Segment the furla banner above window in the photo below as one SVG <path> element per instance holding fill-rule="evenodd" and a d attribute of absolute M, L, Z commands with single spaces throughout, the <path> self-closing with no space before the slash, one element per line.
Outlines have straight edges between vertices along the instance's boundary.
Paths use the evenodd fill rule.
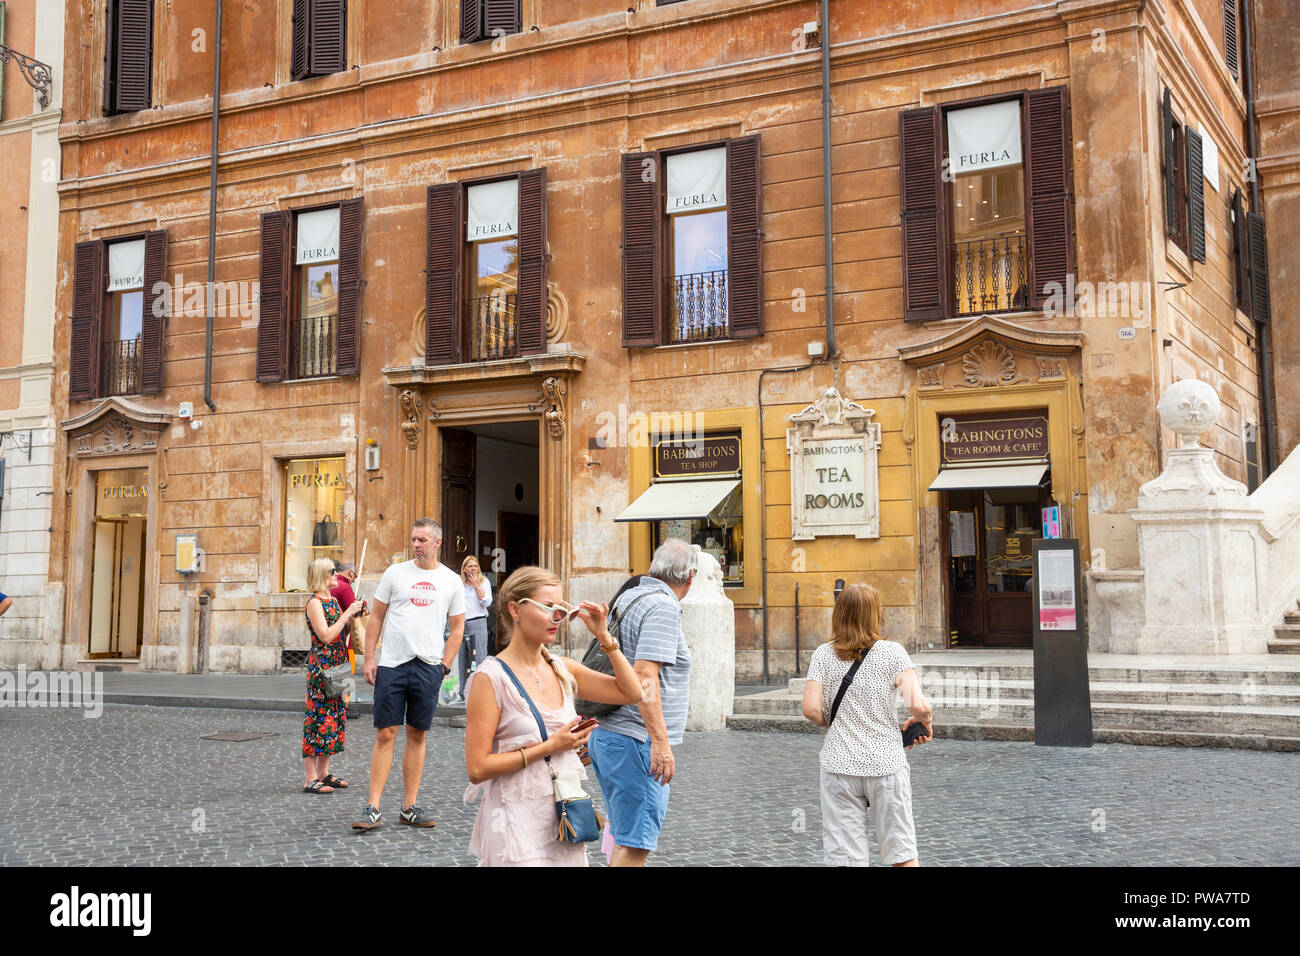
<path fill-rule="evenodd" d="M 335 208 L 319 210 L 299 214 L 297 218 L 297 247 L 295 263 L 300 265 L 331 261 L 339 259 L 339 209 Z"/>
<path fill-rule="evenodd" d="M 718 148 L 671 155 L 667 156 L 666 207 L 668 214 L 723 207 L 727 206 L 726 177 L 726 148 Z"/>
<path fill-rule="evenodd" d="M 467 191 L 467 240 L 472 241 L 507 238 L 518 234 L 519 180 L 514 177 L 510 179 L 470 186 Z"/>
<path fill-rule="evenodd" d="M 118 292 L 142 289 L 144 284 L 145 240 L 140 240 L 109 244 L 108 249 L 109 271 L 108 292 Z"/>
<path fill-rule="evenodd" d="M 954 175 L 1021 164 L 1022 160 L 1020 123 L 1021 109 L 1019 99 L 947 112 L 948 153 L 951 163 L 951 171 Z"/>

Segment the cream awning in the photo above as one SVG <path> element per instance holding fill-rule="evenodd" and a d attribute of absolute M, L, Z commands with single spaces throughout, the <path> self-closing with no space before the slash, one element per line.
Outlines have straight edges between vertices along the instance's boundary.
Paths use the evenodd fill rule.
<path fill-rule="evenodd" d="M 930 491 L 975 489 L 986 488 L 1017 488 L 1038 487 L 1048 467 L 1046 463 L 1035 463 L 943 468 L 929 487 Z"/>
<path fill-rule="evenodd" d="M 739 488 L 740 480 L 663 481 L 654 483 L 614 520 L 619 522 L 709 518 L 722 513 L 730 497 Z"/>

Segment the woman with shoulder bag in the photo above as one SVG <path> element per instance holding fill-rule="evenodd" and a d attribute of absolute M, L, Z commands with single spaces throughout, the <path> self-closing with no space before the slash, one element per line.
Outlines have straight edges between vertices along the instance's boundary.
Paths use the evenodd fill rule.
<path fill-rule="evenodd" d="M 606 628 L 608 605 L 586 602 L 575 608 L 563 602 L 559 578 L 540 567 L 520 567 L 508 577 L 498 592 L 499 652 L 482 663 L 469 689 L 465 743 L 466 769 L 471 785 L 465 792 L 465 802 L 481 799 L 469 848 L 483 866 L 586 866 L 587 860 L 584 843 L 559 840 L 557 789 L 552 774 L 586 778 L 577 750 L 586 743 L 595 722 L 580 722 L 574 708 L 575 694 L 590 701 L 625 704 L 640 702 L 643 691 L 632 667 Z M 602 675 L 572 660 L 551 655 L 547 648 L 557 642 L 559 625 L 578 616 L 611 657 L 615 676 Z"/>
<path fill-rule="evenodd" d="M 348 622 L 363 608 L 363 602 L 355 601 L 344 611 L 329 591 L 338 584 L 333 560 L 320 557 L 308 567 L 307 587 L 312 593 L 305 610 L 311 637 L 311 646 L 307 662 L 307 691 L 302 748 L 306 779 L 302 792 L 317 794 L 332 793 L 334 789 L 348 787 L 349 783 L 329 773 L 329 757 L 344 750 L 346 715 L 344 697 L 327 697 L 323 672 L 329 668 L 348 663 L 346 640 L 341 639 Z"/>
<path fill-rule="evenodd" d="M 868 866 L 868 814 L 874 829 L 883 862 L 895 866 L 917 866 L 917 848 L 911 809 L 910 772 L 896 715 L 896 703 L 900 692 L 911 715 L 902 728 L 904 732 L 914 724 L 924 725 L 913 743 L 927 743 L 932 737 L 932 711 L 920 689 L 913 663 L 901 645 L 882 637 L 882 603 L 878 591 L 867 584 L 853 584 L 837 598 L 832 615 L 832 641 L 819 645 L 813 653 L 802 703 L 802 714 L 819 726 L 829 727 L 820 757 L 824 856 L 830 866 Z"/>

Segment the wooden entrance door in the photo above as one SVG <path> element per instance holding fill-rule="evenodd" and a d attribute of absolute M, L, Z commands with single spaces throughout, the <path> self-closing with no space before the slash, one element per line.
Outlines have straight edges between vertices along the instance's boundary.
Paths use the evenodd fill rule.
<path fill-rule="evenodd" d="M 439 560 L 457 573 L 465 556 L 473 553 L 475 537 L 475 493 L 476 437 L 471 431 L 446 428 L 440 430 L 442 446 L 441 518 L 443 537 Z"/>
<path fill-rule="evenodd" d="M 1040 490 L 1028 489 L 984 489 L 948 492 L 946 510 L 948 518 L 947 552 L 950 626 L 959 646 L 1032 647 L 1032 540 L 1041 536 Z"/>
<path fill-rule="evenodd" d="M 539 553 L 539 531 L 538 516 L 503 511 L 498 514 L 498 543 L 505 553 L 506 568 L 505 573 L 507 575 L 518 567 L 537 564 Z"/>

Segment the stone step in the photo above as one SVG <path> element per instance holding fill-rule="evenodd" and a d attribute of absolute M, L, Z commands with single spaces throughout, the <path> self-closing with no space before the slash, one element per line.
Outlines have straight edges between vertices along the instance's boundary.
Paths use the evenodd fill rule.
<path fill-rule="evenodd" d="M 1237 684 L 1233 685 L 1208 684 L 1096 682 L 1089 687 L 1093 703 L 1116 702 L 1159 704 L 1165 703 L 1217 707 L 1242 704 L 1262 707 L 1287 706 L 1300 708 L 1300 685 Z M 999 681 L 964 689 L 953 685 L 926 689 L 930 697 L 954 702 L 963 701 L 981 706 L 994 701 L 1033 701 L 1034 687 L 1032 680 Z M 734 713 L 800 714 L 802 695 L 778 690 L 735 698 Z"/>
<path fill-rule="evenodd" d="M 1137 666 L 1108 664 L 1089 666 L 1089 684 L 1108 683 L 1136 684 L 1141 683 L 1172 684 L 1181 683 L 1235 685 L 1249 679 L 1260 685 L 1292 685 L 1300 687 L 1300 664 L 1270 662 L 1266 666 L 1256 663 L 1238 663 L 1191 664 L 1174 666 L 1159 664 Z M 1015 664 L 981 663 L 977 665 L 968 665 L 956 661 L 939 663 L 914 659 L 922 680 L 962 678 L 988 681 L 994 673 L 1002 683 L 1033 680 L 1033 664 Z M 789 679 L 788 691 L 801 695 L 807 678 L 798 677 Z M 1278 637 L 1300 637 L 1300 627 L 1294 631 L 1277 628 Z M 1253 659 L 1257 662 L 1264 660 L 1263 655 Z"/>
<path fill-rule="evenodd" d="M 1284 613 L 1284 620 L 1286 625 L 1300 627 L 1300 610 L 1288 611 Z"/>
<path fill-rule="evenodd" d="M 1235 733 L 1143 730 L 1101 727 L 1094 718 L 1094 743 L 1117 743 L 1141 745 L 1207 747 L 1300 752 L 1300 736 L 1240 734 Z M 939 724 L 935 728 L 936 738 L 974 740 L 1033 741 L 1033 725 L 1021 725 L 971 722 Z M 736 730 L 820 733 L 825 732 L 801 717 L 746 715 L 736 715 L 728 719 L 728 728 Z"/>
<path fill-rule="evenodd" d="M 1147 730 L 1167 732 L 1258 734 L 1277 736 L 1300 736 L 1300 705 L 1271 706 L 1261 703 L 1211 706 L 1179 703 L 1136 702 L 1118 700 L 1094 701 L 1092 705 L 1094 726 L 1120 730 Z M 1033 698 L 1003 699 L 982 704 L 963 699 L 935 697 L 930 700 L 939 724 L 983 724 L 1033 726 Z M 736 717 L 777 717 L 802 720 L 798 701 L 786 695 L 765 698 L 758 696 L 736 700 Z M 906 714 L 899 712 L 900 726 Z"/>
<path fill-rule="evenodd" d="M 1269 652 L 1273 654 L 1300 654 L 1300 634 L 1293 634 L 1289 628 L 1277 628 L 1275 632 L 1275 637 L 1269 640 L 1268 645 Z"/>

